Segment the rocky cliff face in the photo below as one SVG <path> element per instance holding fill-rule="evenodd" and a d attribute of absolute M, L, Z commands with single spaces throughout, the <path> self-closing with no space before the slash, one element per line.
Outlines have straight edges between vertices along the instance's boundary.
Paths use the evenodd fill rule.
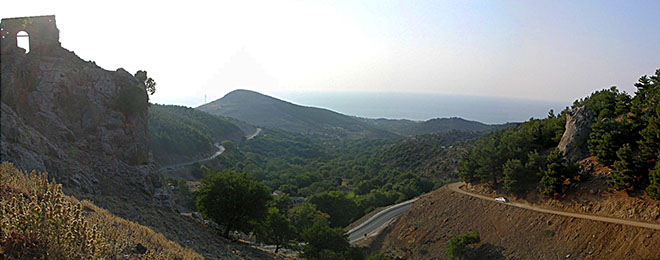
<path fill-rule="evenodd" d="M 232 245 L 192 219 L 174 211 L 169 188 L 150 161 L 150 151 L 147 111 L 149 107 L 146 91 L 131 74 L 124 70 L 108 71 L 81 59 L 71 52 L 61 47 L 54 16 L 42 16 L 3 19 L 0 23 L 1 93 L 1 107 L 0 160 L 12 162 L 19 169 L 29 171 L 45 171 L 60 184 L 67 195 L 74 195 L 78 200 L 88 199 L 118 216 L 150 227 L 183 246 L 192 248 L 210 259 L 272 259 L 276 257 L 246 245 Z M 30 36 L 30 53 L 16 45 L 16 32 L 26 30 Z"/>
<path fill-rule="evenodd" d="M 90 62 L 83 61 L 73 53 L 59 47 L 45 54 L 13 52 L 1 54 L 1 110 L 0 155 L 2 161 L 9 161 L 22 170 L 46 171 L 62 185 L 66 193 L 80 199 L 87 199 L 119 216 L 150 227 L 183 246 L 192 248 L 210 259 L 272 259 L 276 256 L 246 246 L 230 244 L 189 217 L 182 216 L 175 212 L 169 189 L 162 176 L 158 175 L 153 164 L 149 163 L 149 142 L 147 116 L 147 99 L 144 89 L 136 91 L 137 80 L 125 70 L 107 71 Z"/>
<path fill-rule="evenodd" d="M 107 71 L 90 62 L 84 61 L 71 52 L 59 47 L 45 54 L 28 53 L 3 54 L 1 68 L 2 110 L 1 153 L 2 161 L 12 161 L 19 169 L 45 171 L 64 185 L 65 190 L 79 197 L 115 194 L 121 194 L 121 189 L 140 189 L 144 200 L 153 200 L 159 204 L 169 204 L 162 179 L 150 173 L 146 93 L 142 88 L 143 98 L 137 97 L 135 104 L 143 103 L 133 112 L 122 108 L 122 99 L 132 98 L 123 94 L 128 89 L 135 91 L 139 84 L 137 80 L 125 70 Z"/>
<path fill-rule="evenodd" d="M 566 120 L 565 131 L 558 146 L 559 149 L 564 153 L 567 160 L 571 162 L 576 162 L 589 156 L 587 145 L 591 131 L 591 127 L 594 121 L 594 115 L 590 110 L 583 106 L 568 111 Z"/>

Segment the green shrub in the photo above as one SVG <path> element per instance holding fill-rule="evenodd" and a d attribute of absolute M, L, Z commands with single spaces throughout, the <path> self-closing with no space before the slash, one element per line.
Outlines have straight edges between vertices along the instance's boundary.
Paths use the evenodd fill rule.
<path fill-rule="evenodd" d="M 392 259 L 388 257 L 384 254 L 379 252 L 378 253 L 374 253 L 368 256 L 365 260 L 387 260 Z M 423 249 L 422 251 L 424 251 Z"/>
<path fill-rule="evenodd" d="M 477 230 L 460 236 L 453 236 L 449 239 L 448 248 L 448 252 L 452 259 L 463 259 L 466 257 L 469 245 L 481 242 L 480 241 L 480 236 Z"/>
<path fill-rule="evenodd" d="M 545 237 L 551 237 L 555 235 L 554 231 L 550 230 L 544 230 L 543 233 Z"/>

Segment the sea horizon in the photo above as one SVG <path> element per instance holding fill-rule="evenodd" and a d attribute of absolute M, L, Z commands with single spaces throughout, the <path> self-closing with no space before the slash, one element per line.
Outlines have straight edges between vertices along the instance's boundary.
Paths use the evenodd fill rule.
<path fill-rule="evenodd" d="M 347 115 L 366 118 L 405 119 L 417 121 L 424 121 L 436 118 L 446 118 L 457 117 L 489 124 L 499 124 L 511 122 L 522 122 L 534 118 L 546 118 L 551 108 L 558 114 L 573 102 L 563 102 L 543 101 L 511 98 L 439 94 L 405 93 L 351 92 L 276 92 L 272 96 L 298 105 L 315 107 L 327 109 Z"/>

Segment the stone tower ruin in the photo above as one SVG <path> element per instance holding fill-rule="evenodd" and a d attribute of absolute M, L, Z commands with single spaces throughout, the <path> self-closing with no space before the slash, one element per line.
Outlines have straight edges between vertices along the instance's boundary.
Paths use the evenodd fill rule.
<path fill-rule="evenodd" d="M 30 53 L 35 53 L 41 55 L 47 55 L 51 50 L 62 47 L 59 41 L 59 31 L 56 25 L 55 15 L 50 15 L 46 16 L 19 17 L 15 18 L 5 18 L 0 21 L 1 43 L 0 54 L 11 54 L 24 53 L 23 49 L 18 47 L 17 42 L 17 34 L 23 31 L 27 33 L 29 38 Z"/>

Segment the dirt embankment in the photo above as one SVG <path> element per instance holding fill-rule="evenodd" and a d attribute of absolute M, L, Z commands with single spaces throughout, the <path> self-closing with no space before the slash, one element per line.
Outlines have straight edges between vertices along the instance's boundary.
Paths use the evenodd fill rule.
<path fill-rule="evenodd" d="M 567 193 L 559 198 L 553 199 L 540 195 L 537 191 L 533 191 L 520 198 L 501 189 L 496 191 L 484 185 L 464 185 L 464 190 L 474 193 L 493 197 L 504 196 L 515 201 L 540 207 L 576 213 L 593 215 L 660 224 L 660 201 L 650 199 L 643 191 L 621 191 L 617 192 L 610 189 L 606 182 L 610 173 L 610 169 L 596 162 L 594 156 L 580 161 L 584 174 L 580 175 L 579 180 L 572 180 L 573 182 L 568 188 Z"/>
<path fill-rule="evenodd" d="M 476 229 L 480 233 L 482 242 L 473 247 L 469 255 L 487 259 L 651 259 L 660 257 L 660 233 L 656 230 L 599 222 L 536 212 L 476 198 L 450 191 L 446 186 L 420 198 L 413 206 L 411 210 L 403 215 L 390 227 L 385 230 L 372 244 L 373 249 L 382 251 L 391 256 L 412 259 L 428 259 L 447 258 L 447 242 L 452 235 L 460 235 Z"/>

